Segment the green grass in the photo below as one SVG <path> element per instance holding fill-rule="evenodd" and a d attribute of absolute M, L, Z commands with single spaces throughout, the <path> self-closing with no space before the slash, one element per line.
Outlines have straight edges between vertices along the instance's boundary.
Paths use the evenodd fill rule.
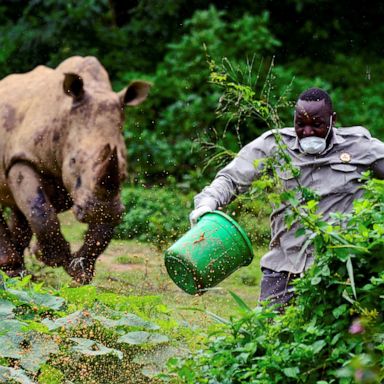
<path fill-rule="evenodd" d="M 144 264 L 145 262 L 145 260 L 139 255 L 120 255 L 122 256 L 117 256 L 114 261 L 117 264 L 129 265 L 130 264 Z"/>

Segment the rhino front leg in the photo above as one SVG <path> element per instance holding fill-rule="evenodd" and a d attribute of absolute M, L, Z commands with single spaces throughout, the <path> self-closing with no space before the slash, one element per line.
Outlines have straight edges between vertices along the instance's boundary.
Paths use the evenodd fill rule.
<path fill-rule="evenodd" d="M 37 239 L 42 261 L 49 266 L 62 266 L 70 260 L 70 248 L 69 244 L 64 238 L 61 233 L 57 214 L 48 197 L 44 189 L 41 177 L 32 167 L 25 163 L 16 163 L 10 170 L 8 176 L 8 183 L 13 195 L 13 197 L 19 209 L 25 217 Z"/>
<path fill-rule="evenodd" d="M 23 255 L 24 251 L 29 244 L 32 237 L 32 231 L 27 220 L 23 214 L 18 208 L 14 208 L 11 213 L 8 223 L 9 228 L 11 233 L 12 239 L 17 251 L 21 255 Z"/>
<path fill-rule="evenodd" d="M 10 276 L 12 277 L 14 276 L 21 275 L 24 271 L 24 266 L 22 254 L 18 250 L 12 240 L 12 236 L 7 224 L 4 219 L 2 213 L 0 213 L 0 268 Z"/>
<path fill-rule="evenodd" d="M 72 261 L 64 267 L 68 274 L 76 281 L 81 284 L 88 284 L 92 279 L 94 275 L 96 259 L 105 249 L 111 240 L 113 235 L 115 225 L 109 224 L 89 224 L 87 232 L 85 236 L 83 245 L 72 257 Z"/>

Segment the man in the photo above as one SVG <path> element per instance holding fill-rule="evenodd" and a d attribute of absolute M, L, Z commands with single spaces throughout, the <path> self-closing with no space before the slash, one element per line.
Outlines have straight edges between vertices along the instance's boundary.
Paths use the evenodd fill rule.
<path fill-rule="evenodd" d="M 320 196 L 318 210 L 323 213 L 324 219 L 328 219 L 331 212 L 350 212 L 354 200 L 362 196 L 360 177 L 362 172 L 372 170 L 375 177 L 384 179 L 384 143 L 372 137 L 364 127 L 334 128 L 336 117 L 329 95 L 321 89 L 311 88 L 300 95 L 295 107 L 294 128 L 284 128 L 279 131 L 294 166 L 300 169 L 299 181 L 302 186 L 312 189 Z M 313 262 L 313 256 L 310 247 L 303 252 L 303 246 L 306 240 L 304 236 L 296 237 L 297 224 L 288 230 L 284 223 L 284 215 L 287 207 L 283 205 L 274 210 L 271 216 L 271 239 L 269 251 L 261 258 L 262 277 L 260 300 L 269 300 L 271 304 L 285 305 L 293 296 L 293 289 L 289 282 L 301 275 Z M 245 192 L 260 174 L 262 166 L 255 167 L 255 160 L 271 156 L 278 146 L 272 131 L 268 131 L 241 149 L 236 158 L 218 173 L 214 181 L 195 197 L 195 210 L 190 213 L 190 220 L 192 225 L 205 213 L 226 205 L 238 195 Z M 276 169 L 286 188 L 291 189 L 297 187 L 297 180 L 285 171 Z"/>

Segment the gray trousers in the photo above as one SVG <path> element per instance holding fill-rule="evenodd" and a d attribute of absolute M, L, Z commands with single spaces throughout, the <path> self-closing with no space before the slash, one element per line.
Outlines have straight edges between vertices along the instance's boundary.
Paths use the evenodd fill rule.
<path fill-rule="evenodd" d="M 279 272 L 274 271 L 266 268 L 262 268 L 263 276 L 261 283 L 261 289 L 259 301 L 268 301 L 270 305 L 278 305 L 279 310 L 282 311 L 284 306 L 288 305 L 289 301 L 294 297 L 294 288 L 291 283 L 295 279 L 300 277 L 300 274 L 294 274 L 285 271 Z"/>

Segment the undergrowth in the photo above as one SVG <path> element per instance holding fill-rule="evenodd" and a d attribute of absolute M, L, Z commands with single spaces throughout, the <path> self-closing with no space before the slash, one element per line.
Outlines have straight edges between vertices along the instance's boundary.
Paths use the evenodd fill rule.
<path fill-rule="evenodd" d="M 86 384 L 117 383 L 156 383 L 161 382 L 154 376 L 161 371 L 169 357 L 184 354 L 187 349 L 185 339 L 193 332 L 190 328 L 178 324 L 172 317 L 170 312 L 157 296 L 137 297 L 120 295 L 108 292 L 100 292 L 93 286 L 73 287 L 64 287 L 59 290 L 46 289 L 43 285 L 31 282 L 31 275 L 22 278 L 9 278 L 1 274 L 0 294 L 0 382 L 9 384 L 14 383 L 64 384 L 77 383 Z"/>
<path fill-rule="evenodd" d="M 315 383 L 319 384 L 334 383 L 381 383 L 384 379 L 384 325 L 383 321 L 384 305 L 384 243 L 382 223 L 384 219 L 384 181 L 368 180 L 365 197 L 355 202 L 352 214 L 338 215 L 338 222 L 332 225 L 323 221 L 309 201 L 300 214 L 307 214 L 308 223 L 302 222 L 304 228 L 316 237 L 314 238 L 316 262 L 303 278 L 296 281 L 297 296 L 294 304 L 286 309 L 285 314 L 281 315 L 271 309 L 262 306 L 252 309 L 243 305 L 243 317 L 230 319 L 222 332 L 211 335 L 207 348 L 184 360 L 174 359 L 170 361 L 171 372 L 168 377 L 169 382 L 198 383 L 266 383 Z"/>

